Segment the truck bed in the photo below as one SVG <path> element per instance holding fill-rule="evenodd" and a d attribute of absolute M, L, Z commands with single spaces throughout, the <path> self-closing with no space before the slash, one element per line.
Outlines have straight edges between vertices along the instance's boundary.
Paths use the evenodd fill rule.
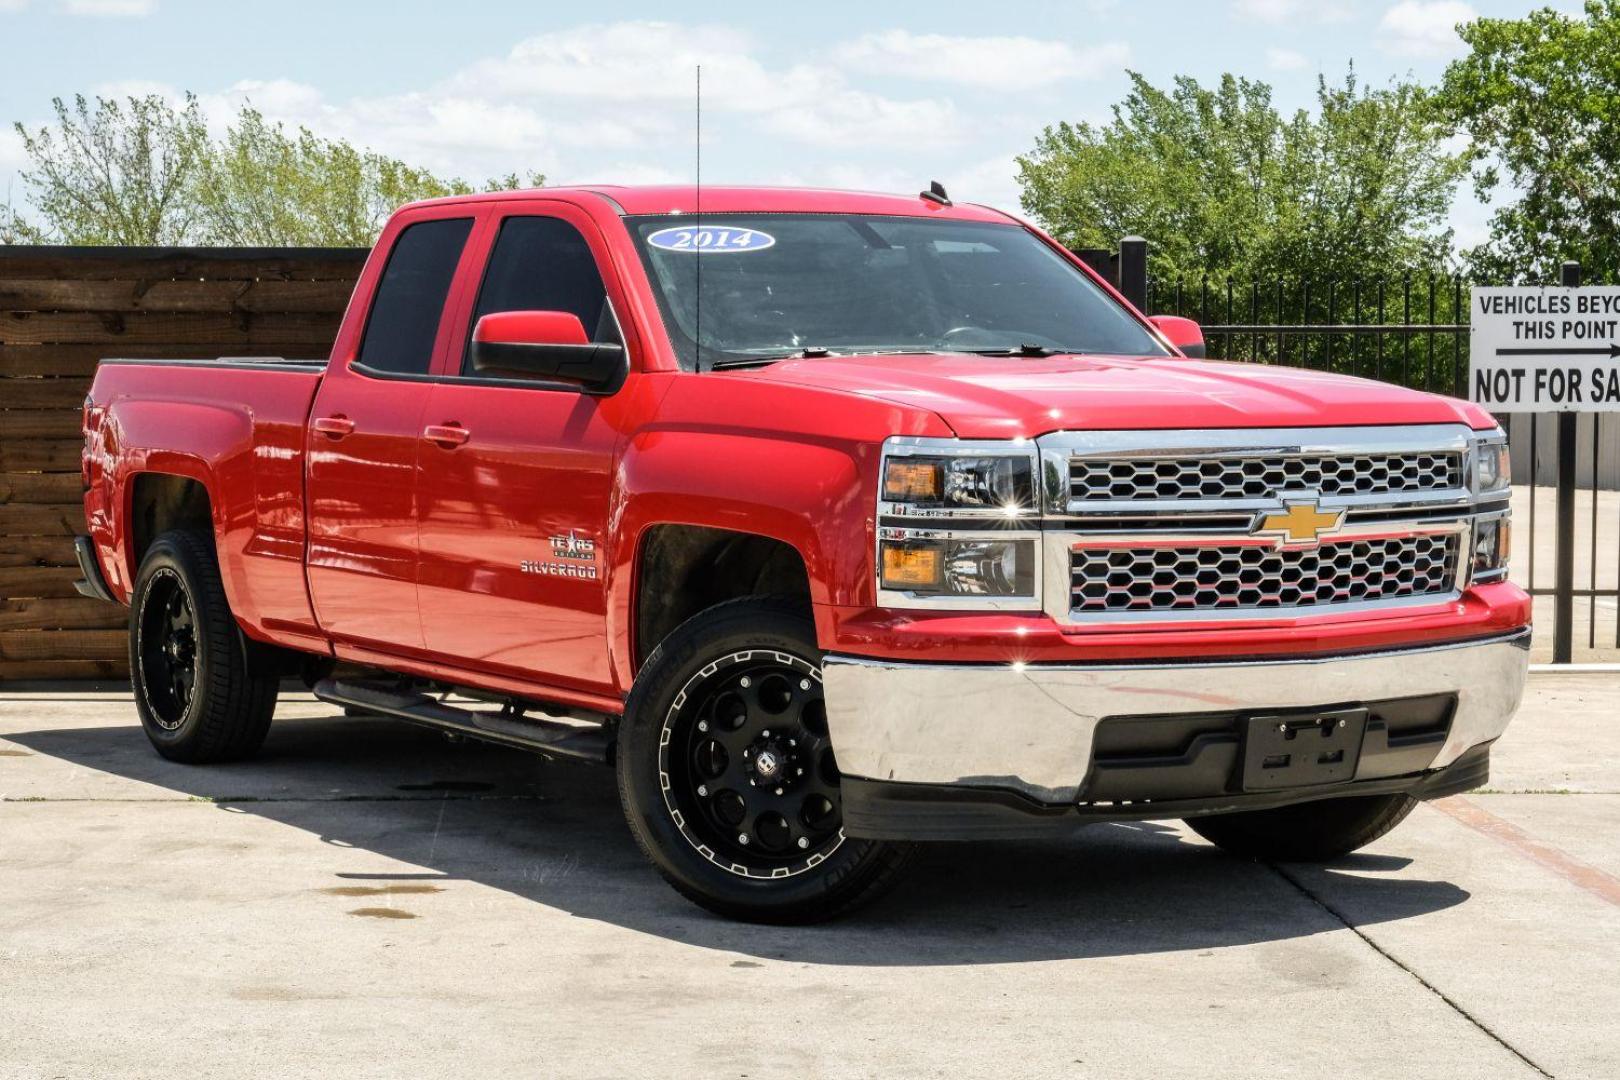
<path fill-rule="evenodd" d="M 154 472 L 196 480 L 213 497 L 208 509 L 233 610 L 256 613 L 243 627 L 261 638 L 277 631 L 319 639 L 302 570 L 306 535 L 303 482 L 306 424 L 326 361 L 258 357 L 205 360 L 107 359 L 97 368 L 86 406 L 84 466 L 87 523 L 114 597 L 127 603 L 135 572 L 134 547 L 144 540 L 140 520 L 127 520 L 143 473 Z"/>

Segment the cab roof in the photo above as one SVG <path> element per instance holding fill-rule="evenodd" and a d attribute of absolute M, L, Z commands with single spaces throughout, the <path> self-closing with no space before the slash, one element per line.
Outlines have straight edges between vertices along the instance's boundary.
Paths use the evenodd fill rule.
<path fill-rule="evenodd" d="M 1006 223 L 1018 220 L 1010 215 L 978 204 L 943 205 L 920 194 L 902 195 L 830 189 L 757 186 L 704 186 L 701 190 L 701 208 L 704 213 L 778 212 L 783 213 L 846 213 L 900 216 L 939 217 L 947 219 Z M 692 184 L 635 186 L 593 184 L 494 192 L 427 200 L 426 205 L 522 200 L 529 198 L 562 199 L 566 201 L 606 200 L 623 215 L 693 213 L 698 207 L 698 189 Z"/>

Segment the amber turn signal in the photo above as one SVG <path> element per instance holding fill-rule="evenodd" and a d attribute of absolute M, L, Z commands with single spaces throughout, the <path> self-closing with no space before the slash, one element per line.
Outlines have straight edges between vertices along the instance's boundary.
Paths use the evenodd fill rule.
<path fill-rule="evenodd" d="M 941 494 L 941 471 L 938 463 L 927 461 L 910 461 L 903 459 L 892 459 L 886 462 L 884 482 L 884 498 L 889 501 L 902 502 L 924 502 L 938 499 Z"/>
<path fill-rule="evenodd" d="M 882 548 L 882 576 L 884 587 L 899 589 L 931 588 L 940 585 L 942 564 L 940 550 L 936 547 L 911 547 L 889 544 L 884 544 Z"/>

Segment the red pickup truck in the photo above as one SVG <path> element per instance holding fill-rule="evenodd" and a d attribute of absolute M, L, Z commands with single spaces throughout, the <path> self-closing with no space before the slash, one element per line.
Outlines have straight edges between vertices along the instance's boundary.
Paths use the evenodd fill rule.
<path fill-rule="evenodd" d="M 1373 841 L 1422 800 L 1479 786 L 1527 672 L 1528 598 L 1506 579 L 1509 471 L 1504 436 L 1486 412 L 1458 401 L 1328 373 L 1202 361 L 1202 332 L 1187 320 L 1144 317 L 1052 238 L 1005 214 L 945 197 L 737 188 L 646 187 L 602 187 L 467 196 L 412 205 L 394 215 L 364 270 L 329 360 L 105 361 L 85 403 L 83 591 L 130 605 L 132 677 L 144 730 L 164 757 L 195 763 L 248 757 L 263 741 L 282 678 L 301 673 L 321 699 L 547 754 L 614 764 L 629 826 L 659 872 L 696 903 L 735 917 L 784 922 L 826 918 L 877 894 L 897 877 L 911 841 L 1053 835 L 1096 821 L 1179 818 L 1221 848 L 1253 857 L 1328 859 Z"/>

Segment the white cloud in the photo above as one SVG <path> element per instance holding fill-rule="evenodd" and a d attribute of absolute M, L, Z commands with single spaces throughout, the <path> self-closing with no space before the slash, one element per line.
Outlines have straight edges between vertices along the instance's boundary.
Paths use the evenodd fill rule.
<path fill-rule="evenodd" d="M 21 137 L 10 126 L 0 128 L 0 177 L 15 169 L 21 169 L 27 162 Z M 5 192 L 0 189 L 0 202 L 4 202 Z"/>
<path fill-rule="evenodd" d="M 59 8 L 68 15 L 99 17 L 142 17 L 152 14 L 156 8 L 156 0 L 61 0 Z"/>
<path fill-rule="evenodd" d="M 91 90 L 91 96 L 121 101 L 126 98 L 142 98 L 154 95 L 165 99 L 174 105 L 182 105 L 185 95 L 170 84 L 152 80 L 130 79 L 97 84 Z"/>
<path fill-rule="evenodd" d="M 1380 21 L 1378 28 L 1379 46 L 1393 55 L 1416 57 L 1438 57 L 1460 52 L 1463 46 L 1455 30 L 1456 24 L 1473 21 L 1478 15 L 1474 8 L 1462 0 L 1403 0 L 1387 10 Z"/>
<path fill-rule="evenodd" d="M 1283 48 L 1267 48 L 1266 53 L 1266 61 L 1269 68 L 1279 71 L 1294 71 L 1306 69 L 1311 64 L 1304 54 L 1294 50 Z"/>
<path fill-rule="evenodd" d="M 1005 87 L 1010 90 L 1074 79 L 1094 79 L 1119 72 L 1129 61 L 1130 49 L 1118 41 L 1076 48 L 1064 42 L 1014 36 L 971 37 L 913 33 L 898 29 L 866 34 L 833 50 L 838 62 L 848 67 L 885 75 L 898 75 L 915 79 L 943 81 L 978 87 Z"/>
<path fill-rule="evenodd" d="M 1017 183 L 1018 168 L 1015 154 L 1007 153 L 983 160 L 957 173 L 949 182 L 949 189 L 954 197 L 963 201 L 981 203 L 1015 214 L 1021 214 L 1019 202 L 1020 189 Z"/>
<path fill-rule="evenodd" d="M 4 13 L 17 12 L 25 9 L 28 5 L 29 0 L 0 0 L 0 13 Z"/>
<path fill-rule="evenodd" d="M 1278 24 L 1296 21 L 1331 22 L 1341 22 L 1349 20 L 1354 15 L 1350 5 L 1339 0 L 1232 0 L 1232 10 L 1238 17 L 1250 20 Z"/>
<path fill-rule="evenodd" d="M 511 171 L 542 170 L 552 182 L 663 180 L 689 177 L 694 133 L 694 67 L 703 64 L 704 143 L 732 162 L 726 179 L 765 180 L 784 155 L 804 146 L 821 183 L 828 183 L 826 169 L 876 147 L 905 154 L 961 144 L 968 128 L 954 102 L 940 97 L 896 98 L 854 84 L 850 74 L 823 63 L 774 63 L 750 37 L 733 29 L 644 22 L 628 22 L 563 30 L 526 39 L 501 56 L 485 58 L 411 92 L 333 100 L 313 86 L 288 80 L 246 80 L 200 98 L 211 127 L 219 132 L 248 100 L 269 119 L 385 152 L 435 171 L 474 180 Z"/>
<path fill-rule="evenodd" d="M 962 132 L 958 114 L 950 102 L 922 101 L 894 101 L 863 91 L 845 90 L 811 108 L 798 107 L 775 110 L 761 121 L 765 129 L 809 144 L 830 148 L 861 145 L 900 146 L 935 146 L 960 140 Z"/>

